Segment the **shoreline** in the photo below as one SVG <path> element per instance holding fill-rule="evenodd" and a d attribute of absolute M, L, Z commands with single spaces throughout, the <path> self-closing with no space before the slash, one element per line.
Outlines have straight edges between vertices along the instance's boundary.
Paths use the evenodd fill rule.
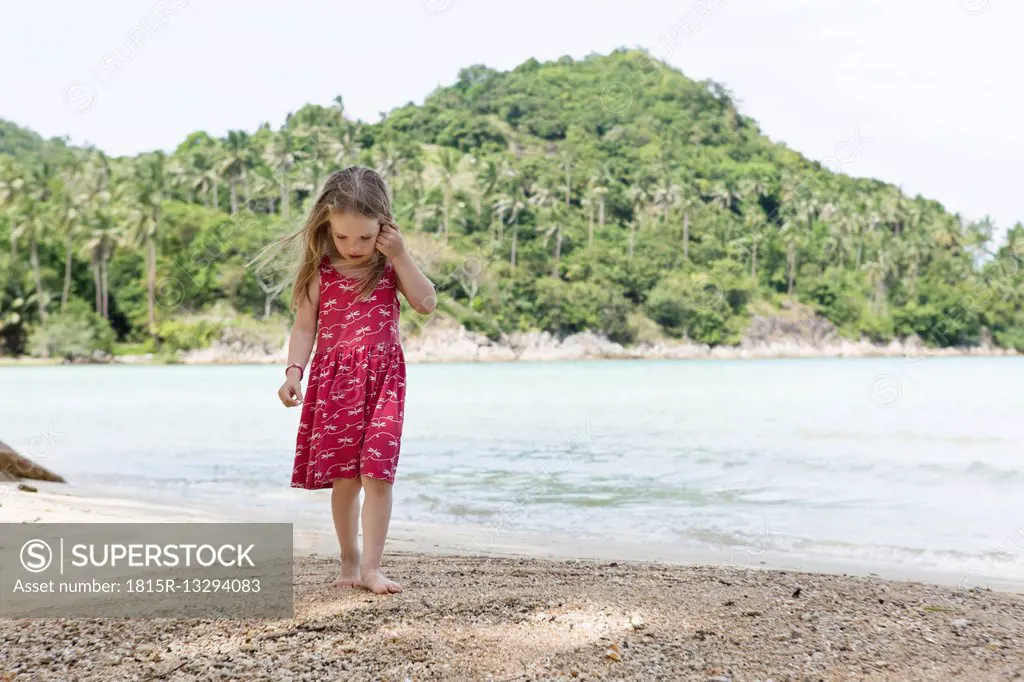
<path fill-rule="evenodd" d="M 790 306 L 778 312 L 754 315 L 740 344 L 715 346 L 657 334 L 643 336 L 626 346 L 590 330 L 559 337 L 544 330 L 501 332 L 496 339 L 468 329 L 451 318 L 431 318 L 417 327 L 414 322 L 401 327 L 400 338 L 407 363 L 534 362 L 603 359 L 670 360 L 726 360 L 871 358 L 902 357 L 912 361 L 938 357 L 1024 357 L 1024 353 L 994 345 L 990 333 L 984 331 L 977 346 L 929 347 L 916 335 L 877 343 L 863 337 L 856 339 L 842 337 L 834 324 L 801 306 Z M 255 332 L 227 326 L 219 339 L 207 347 L 173 353 L 113 355 L 100 351 L 67 363 L 62 359 L 45 359 L 23 356 L 18 358 L 0 357 L 0 366 L 48 364 L 186 364 L 208 365 L 231 364 L 286 364 L 288 355 L 289 331 L 285 326 L 278 331 Z"/>
<path fill-rule="evenodd" d="M 1024 357 L 1014 349 L 991 346 L 928 348 L 914 338 L 882 344 L 842 339 L 826 343 L 814 343 L 793 339 L 765 342 L 748 342 L 735 346 L 710 346 L 686 342 L 622 345 L 588 332 L 572 335 L 560 341 L 548 333 L 531 333 L 518 345 L 494 343 L 482 335 L 462 330 L 452 335 L 437 335 L 425 338 L 413 337 L 401 341 L 408 364 L 429 364 L 491 362 L 549 362 L 583 360 L 756 360 L 779 359 L 854 359 L 903 357 L 913 360 L 928 358 L 997 357 Z M 0 366 L 43 366 L 77 364 L 102 365 L 261 365 L 284 364 L 287 359 L 287 345 L 272 353 L 215 345 L 208 348 L 187 352 L 170 361 L 153 355 L 116 355 L 99 359 L 81 359 L 71 363 L 55 358 L 46 359 L 29 356 L 10 357 L 0 356 Z"/>
<path fill-rule="evenodd" d="M 437 557 L 465 556 L 543 559 L 553 561 L 632 561 L 680 566 L 699 566 L 729 570 L 778 571 L 839 576 L 872 577 L 898 582 L 921 583 L 969 592 L 976 584 L 987 590 L 1024 595 L 1024 579 L 1007 576 L 982 575 L 977 571 L 962 572 L 928 569 L 917 565 L 875 564 L 855 559 L 826 558 L 768 551 L 756 552 L 661 545 L 610 537 L 595 538 L 586 536 L 508 530 L 494 536 L 485 525 L 470 523 L 429 523 L 392 518 L 386 552 Z M 39 490 L 33 493 L 17 490 L 17 482 L 0 483 L 0 522 L 77 523 L 104 522 L 269 522 L 294 524 L 295 556 L 331 556 L 337 553 L 337 542 L 329 515 L 329 494 L 322 494 L 324 514 L 320 520 L 287 518 L 275 513 L 192 502 L 176 503 L 119 496 L 66 484 L 23 480 Z M 737 554 L 745 556 L 743 561 L 736 561 Z"/>
<path fill-rule="evenodd" d="M 61 680 L 186 679 L 518 680 L 677 679 L 712 681 L 807 679 L 821 680 L 1012 679 L 1024 668 L 1024 595 L 859 575 L 667 562 L 642 558 L 546 558 L 533 546 L 516 547 L 511 536 L 482 556 L 424 551 L 425 528 L 396 523 L 385 554 L 385 571 L 406 587 L 402 594 L 382 596 L 331 586 L 339 567 L 333 540 L 316 528 L 297 529 L 291 619 L 0 619 L 0 645 L 5 652 L 3 679 Z M 4 521 L 182 521 L 227 520 L 214 510 L 91 497 L 44 484 L 33 494 L 8 485 L 0 490 L 0 518 Z M 548 538 L 549 551 L 565 552 L 565 547 Z"/>

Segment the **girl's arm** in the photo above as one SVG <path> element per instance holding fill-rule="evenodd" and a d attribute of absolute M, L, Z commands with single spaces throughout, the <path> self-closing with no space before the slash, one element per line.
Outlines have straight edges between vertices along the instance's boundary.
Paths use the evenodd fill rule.
<path fill-rule="evenodd" d="M 437 300 L 434 285 L 418 268 L 406 247 L 399 228 L 394 222 L 384 222 L 377 237 L 376 248 L 390 259 L 396 273 L 396 286 L 416 311 L 422 314 L 430 314 L 436 307 Z"/>
<path fill-rule="evenodd" d="M 285 380 L 278 392 L 279 398 L 286 407 L 298 406 L 302 401 L 302 395 L 300 374 L 297 368 L 291 367 L 294 363 L 303 368 L 303 375 L 316 338 L 319 300 L 319 272 L 316 272 L 309 287 L 309 298 L 301 297 L 297 305 L 296 318 L 290 334 L 288 346 L 288 356 Z"/>
<path fill-rule="evenodd" d="M 319 271 L 317 271 L 309 285 L 308 292 L 308 297 L 301 297 L 297 306 L 296 317 L 289 339 L 288 358 L 288 364 L 298 364 L 305 368 L 313 348 L 316 337 L 319 300 Z"/>
<path fill-rule="evenodd" d="M 406 298 L 414 309 L 421 314 L 430 314 L 436 308 L 436 295 L 434 285 L 418 268 L 408 251 L 403 251 L 402 254 L 391 260 L 396 271 L 397 285 L 398 289 Z"/>

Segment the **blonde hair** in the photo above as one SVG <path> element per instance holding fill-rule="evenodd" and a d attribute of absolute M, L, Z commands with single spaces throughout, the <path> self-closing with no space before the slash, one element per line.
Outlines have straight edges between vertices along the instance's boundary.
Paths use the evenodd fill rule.
<path fill-rule="evenodd" d="M 258 273 L 269 259 L 267 254 L 274 254 L 287 247 L 300 251 L 291 262 L 297 262 L 290 308 L 294 312 L 304 294 L 309 299 L 309 286 L 314 279 L 324 256 L 336 251 L 331 237 L 329 220 L 331 213 L 354 213 L 377 219 L 381 224 L 394 224 L 390 193 L 386 183 L 374 170 L 360 166 L 351 166 L 335 172 L 326 181 L 303 226 L 297 231 L 269 245 L 253 258 L 250 264 L 263 261 L 257 268 Z M 366 300 L 376 288 L 383 274 L 387 258 L 375 248 L 366 262 L 345 267 L 344 275 L 357 281 L 357 297 Z"/>

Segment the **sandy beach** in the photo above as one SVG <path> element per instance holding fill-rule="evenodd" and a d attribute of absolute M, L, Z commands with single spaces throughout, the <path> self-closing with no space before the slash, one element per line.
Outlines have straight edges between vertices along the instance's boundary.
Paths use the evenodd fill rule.
<path fill-rule="evenodd" d="M 941 575 L 920 580 L 888 580 L 876 575 L 779 569 L 767 555 L 750 568 L 704 562 L 655 560 L 657 547 L 631 560 L 610 558 L 634 548 L 543 545 L 539 538 L 507 537 L 487 545 L 485 553 L 456 553 L 467 544 L 457 530 L 396 523 L 384 561 L 390 575 L 407 587 L 403 594 L 387 597 L 331 586 L 337 566 L 328 526 L 295 526 L 295 617 L 286 620 L 138 619 L 0 619 L 0 680 L 321 680 L 536 680 L 605 679 L 628 680 L 1003 680 L 1024 678 L 1024 596 L 1018 592 L 960 588 Z M 0 491 L 0 520 L 7 522 L 236 521 L 223 511 L 85 496 L 63 485 L 41 484 L 37 493 L 26 492 L 7 482 Z"/>

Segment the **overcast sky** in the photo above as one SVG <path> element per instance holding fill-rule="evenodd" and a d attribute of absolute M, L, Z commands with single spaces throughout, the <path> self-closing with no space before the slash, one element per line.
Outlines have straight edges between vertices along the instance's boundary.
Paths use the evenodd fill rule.
<path fill-rule="evenodd" d="M 218 136 L 237 128 L 252 130 L 265 120 L 278 127 L 287 113 L 308 102 L 327 104 L 340 93 L 351 115 L 367 120 L 454 81 L 460 68 L 475 63 L 508 70 L 531 56 L 543 60 L 643 45 L 692 78 L 717 80 L 733 91 L 742 112 L 756 119 L 769 137 L 852 175 L 876 177 L 937 200 L 973 219 L 989 213 L 1003 229 L 1024 218 L 1024 193 L 1020 189 L 1024 157 L 1024 82 L 1018 32 L 1024 24 L 1024 4 L 1018 0 L 597 0 L 349 0 L 269 2 L 262 0 L 105 0 L 101 2 L 16 2 L 5 5 L 0 50 L 0 115 L 48 136 L 68 134 L 75 143 L 92 142 L 113 155 L 173 147 L 200 128 Z"/>

